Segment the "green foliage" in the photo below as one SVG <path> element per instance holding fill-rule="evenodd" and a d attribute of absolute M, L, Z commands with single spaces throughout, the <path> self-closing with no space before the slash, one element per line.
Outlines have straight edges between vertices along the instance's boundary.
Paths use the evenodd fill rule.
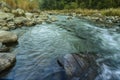
<path fill-rule="evenodd" d="M 43 2 L 44 3 L 40 4 L 40 7 L 43 9 L 49 9 L 47 10 L 56 9 L 72 9 L 81 8 L 96 9 L 101 9 L 112 8 L 116 8 L 120 7 L 120 0 L 42 0 Z"/>

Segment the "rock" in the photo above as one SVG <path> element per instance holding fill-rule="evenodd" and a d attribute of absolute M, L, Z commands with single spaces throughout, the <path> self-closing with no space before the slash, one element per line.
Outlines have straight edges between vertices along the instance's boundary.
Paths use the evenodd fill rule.
<path fill-rule="evenodd" d="M 51 24 L 53 22 L 51 20 L 47 20 L 46 23 Z"/>
<path fill-rule="evenodd" d="M 11 21 L 7 23 L 7 27 L 9 27 L 11 29 L 15 29 L 15 23 Z"/>
<path fill-rule="evenodd" d="M 67 19 L 69 20 L 73 18 L 72 16 L 68 16 Z"/>
<path fill-rule="evenodd" d="M 8 30 L 10 29 L 7 27 L 2 27 L 1 30 L 9 31 Z"/>
<path fill-rule="evenodd" d="M 27 20 L 24 24 L 26 25 L 24 26 L 31 26 L 35 25 L 35 21 L 31 20 Z"/>
<path fill-rule="evenodd" d="M 13 10 L 12 9 L 12 13 L 16 16 L 19 17 L 20 16 L 24 16 L 25 15 L 25 11 L 21 9 L 17 8 L 19 9 Z"/>
<path fill-rule="evenodd" d="M 6 53 L 0 53 L 0 73 L 4 70 L 8 69 L 9 68 L 13 65 L 14 65 L 15 59 L 15 55 L 14 54 Z"/>
<path fill-rule="evenodd" d="M 54 22 L 58 20 L 55 16 L 54 16 L 49 19 L 53 22 Z"/>
<path fill-rule="evenodd" d="M 4 6 L 3 11 L 8 13 L 9 11 L 10 13 L 10 9 L 6 7 L 5 8 Z"/>
<path fill-rule="evenodd" d="M 14 17 L 14 22 L 16 26 L 22 26 L 26 23 L 24 22 L 27 22 L 27 19 L 24 17 L 16 17 L 15 19 Z"/>
<path fill-rule="evenodd" d="M 8 47 L 7 47 L 0 42 L 0 52 L 7 52 L 11 49 Z"/>
<path fill-rule="evenodd" d="M 5 7 L 9 9 L 10 7 L 6 2 L 2 1 L 0 1 L 0 9 L 3 9 Z"/>
<path fill-rule="evenodd" d="M 39 15 L 39 19 L 40 18 L 43 20 L 48 20 L 48 15 Z"/>
<path fill-rule="evenodd" d="M 89 55 L 75 54 L 68 54 L 66 55 L 62 58 L 58 59 L 58 64 L 65 69 L 66 74 L 68 77 L 68 79 L 66 80 L 94 80 L 98 73 L 97 74 L 97 70 L 98 68 L 93 56 Z"/>
<path fill-rule="evenodd" d="M 14 15 L 10 13 L 8 13 L 0 12 L 0 20 L 2 20 L 13 19 L 14 17 Z"/>
<path fill-rule="evenodd" d="M 2 29 L 2 26 L 6 26 L 7 24 L 5 20 L 0 20 L 0 25 Z"/>
<path fill-rule="evenodd" d="M 17 42 L 17 38 L 18 39 L 16 34 L 13 33 L 8 31 L 0 31 L 0 42 L 3 43 L 8 43 Z"/>
<path fill-rule="evenodd" d="M 38 17 L 38 19 L 37 17 L 35 21 L 36 23 L 37 24 L 41 24 L 45 21 L 43 20 L 42 19 Z"/>
<path fill-rule="evenodd" d="M 30 20 L 32 20 L 30 19 L 34 16 L 33 15 L 32 13 L 27 13 L 29 12 L 25 13 L 25 17 Z"/>

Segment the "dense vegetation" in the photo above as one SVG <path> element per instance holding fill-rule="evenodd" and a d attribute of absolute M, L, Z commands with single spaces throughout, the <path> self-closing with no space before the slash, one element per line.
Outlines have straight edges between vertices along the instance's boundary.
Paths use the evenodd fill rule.
<path fill-rule="evenodd" d="M 18 8 L 27 9 L 39 8 L 42 9 L 49 10 L 60 9 L 58 10 L 63 9 L 73 9 L 80 8 L 95 9 L 101 9 L 112 8 L 116 8 L 120 7 L 120 0 L 2 0 L 0 1 L 5 1 L 11 5 L 12 7 L 16 8 L 20 7 Z"/>
<path fill-rule="evenodd" d="M 54 9 L 72 9 L 81 8 L 96 9 L 101 9 L 112 8 L 116 8 L 120 7 L 120 0 L 43 0 L 41 4 L 40 5 L 41 9 L 51 9 L 49 10 Z"/>

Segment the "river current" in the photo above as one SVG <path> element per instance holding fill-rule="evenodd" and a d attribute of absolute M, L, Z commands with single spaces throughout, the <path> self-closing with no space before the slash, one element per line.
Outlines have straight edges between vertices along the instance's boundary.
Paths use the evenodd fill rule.
<path fill-rule="evenodd" d="M 58 21 L 51 24 L 44 23 L 40 25 L 37 25 L 33 27 L 29 28 L 23 28 L 15 30 L 14 32 L 19 33 L 19 43 L 13 51 L 14 54 L 16 54 L 16 63 L 14 67 L 8 72 L 7 72 L 0 77 L 4 79 L 23 80 L 57 80 L 55 79 L 50 77 L 49 75 L 56 73 L 56 75 L 58 71 L 62 73 L 62 69 L 58 66 L 56 60 L 57 58 L 66 54 L 82 52 L 88 53 L 89 52 L 93 53 L 100 56 L 96 59 L 96 63 L 99 65 L 100 69 L 98 70 L 99 74 L 96 78 L 95 80 L 120 80 L 120 33 L 115 32 L 115 28 L 111 29 L 101 28 L 88 21 L 75 18 L 68 20 L 67 19 L 68 16 L 56 16 L 58 19 Z M 62 80 L 64 79 L 60 78 L 58 80 Z"/>

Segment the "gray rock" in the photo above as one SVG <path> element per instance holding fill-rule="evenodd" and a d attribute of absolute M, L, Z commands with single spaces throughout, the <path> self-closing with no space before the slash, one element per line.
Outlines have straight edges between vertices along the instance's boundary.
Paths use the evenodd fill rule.
<path fill-rule="evenodd" d="M 98 69 L 97 65 L 94 59 L 94 56 L 89 55 L 75 54 L 68 54 L 66 55 L 62 58 L 58 60 L 58 64 L 65 69 L 66 74 L 68 77 L 68 79 L 66 80 L 94 80 L 98 73 L 97 74 L 97 69 Z"/>
<path fill-rule="evenodd" d="M 0 53 L 0 71 L 1 73 L 4 69 L 5 70 L 9 68 L 14 64 L 15 60 L 15 55 L 14 54 L 6 53 Z"/>
<path fill-rule="evenodd" d="M 13 33 L 8 31 L 0 31 L 0 42 L 5 43 L 13 42 L 17 42 L 17 38 L 18 39 L 16 34 Z"/>

